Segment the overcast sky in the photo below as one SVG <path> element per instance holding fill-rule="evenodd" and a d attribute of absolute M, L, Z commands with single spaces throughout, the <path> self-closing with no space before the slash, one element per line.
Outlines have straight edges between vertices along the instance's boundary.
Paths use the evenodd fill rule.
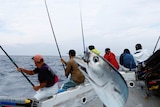
<path fill-rule="evenodd" d="M 75 49 L 77 52 L 77 54 L 83 54 L 84 49 L 83 48 L 84 46 L 82 36 L 82 27 L 84 32 L 84 39 L 85 47 L 92 44 L 101 52 L 103 56 L 105 48 L 110 48 L 117 56 L 121 54 L 125 48 L 130 49 L 131 53 L 135 53 L 135 43 L 141 43 L 145 49 L 146 48 L 152 52 L 154 49 L 159 36 L 160 36 L 160 0 L 46 0 L 48 5 L 49 12 L 51 19 L 58 46 L 60 50 L 61 55 L 67 55 L 68 49 Z M 47 13 L 44 0 L 0 0 L 0 45 L 11 55 L 32 55 L 36 54 L 49 55 L 59 55 L 53 34 Z M 83 27 L 81 25 L 80 9 L 81 10 Z M 0 55 L 5 53 L 2 52 L 4 51 L 0 51 Z M 160 42 L 157 47 L 160 48 Z"/>

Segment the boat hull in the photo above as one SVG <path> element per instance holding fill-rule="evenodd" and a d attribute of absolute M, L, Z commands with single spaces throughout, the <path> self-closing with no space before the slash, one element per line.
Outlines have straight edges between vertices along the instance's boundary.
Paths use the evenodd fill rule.
<path fill-rule="evenodd" d="M 31 98 L 23 98 L 7 97 L 8 96 L 2 97 L 1 95 L 0 100 L 0 106 L 4 106 L 21 107 L 103 107 L 103 104 L 96 94 L 92 86 L 89 82 L 85 82 L 85 83 L 79 85 L 73 88 L 68 89 L 68 90 L 57 94 L 49 97 L 48 98 L 41 101 L 35 101 Z M 28 99 L 31 101 L 28 103 L 24 102 Z"/>
<path fill-rule="evenodd" d="M 52 98 L 46 100 L 39 103 L 38 106 L 39 107 L 103 107 L 103 104 L 98 97 L 93 89 L 91 84 L 89 83 L 87 84 L 83 84 L 78 86 L 74 88 L 72 88 L 66 91 L 53 96 Z"/>

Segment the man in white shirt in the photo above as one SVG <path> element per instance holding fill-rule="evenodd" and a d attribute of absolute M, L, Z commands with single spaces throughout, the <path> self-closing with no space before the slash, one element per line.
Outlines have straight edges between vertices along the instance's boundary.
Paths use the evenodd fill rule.
<path fill-rule="evenodd" d="M 138 72 L 137 73 L 138 79 L 144 79 L 144 74 L 146 74 L 142 71 L 146 70 L 144 68 L 144 61 L 148 59 L 149 58 L 151 54 L 145 49 L 142 49 L 142 45 L 140 44 L 136 44 L 135 46 L 136 52 L 134 54 L 135 62 L 136 60 L 137 70 Z"/>
<path fill-rule="evenodd" d="M 140 44 L 136 44 L 135 48 L 136 50 L 135 54 L 134 52 L 134 57 L 138 64 L 141 63 L 149 58 L 151 54 L 149 53 L 147 49 L 142 49 L 142 45 Z"/>

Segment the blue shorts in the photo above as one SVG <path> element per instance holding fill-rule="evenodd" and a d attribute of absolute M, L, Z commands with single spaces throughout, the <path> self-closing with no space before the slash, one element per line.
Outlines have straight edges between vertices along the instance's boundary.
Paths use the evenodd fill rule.
<path fill-rule="evenodd" d="M 65 83 L 64 84 L 62 88 L 62 89 L 67 90 L 69 88 L 74 87 L 78 84 L 76 83 L 71 79 Z"/>

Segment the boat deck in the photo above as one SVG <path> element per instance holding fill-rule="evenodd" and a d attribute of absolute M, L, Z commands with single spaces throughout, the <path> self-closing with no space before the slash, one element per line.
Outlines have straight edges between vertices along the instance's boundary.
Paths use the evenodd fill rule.
<path fill-rule="evenodd" d="M 128 99 L 124 107 L 160 107 L 160 97 L 152 95 L 152 93 L 148 98 L 147 96 L 144 89 L 142 89 L 139 87 L 135 87 L 133 88 L 129 88 L 129 94 Z"/>

